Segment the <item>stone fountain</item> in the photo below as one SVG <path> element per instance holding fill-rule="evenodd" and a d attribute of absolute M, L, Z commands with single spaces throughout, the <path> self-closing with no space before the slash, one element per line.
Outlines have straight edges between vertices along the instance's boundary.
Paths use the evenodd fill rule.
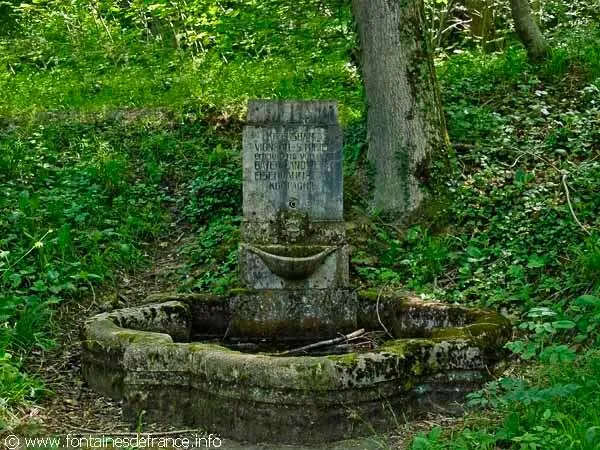
<path fill-rule="evenodd" d="M 123 400 L 124 412 L 134 420 L 144 410 L 146 420 L 169 424 L 200 427 L 227 438 L 252 442 L 307 444 L 341 440 L 396 426 L 396 417 L 413 417 L 436 408 L 448 408 L 484 382 L 502 357 L 502 348 L 510 333 L 510 323 L 494 312 L 426 301 L 403 293 L 355 292 L 349 283 L 349 255 L 343 218 L 342 138 L 335 102 L 251 101 L 243 139 L 244 189 L 244 217 L 239 255 L 241 288 L 232 289 L 229 295 L 191 294 L 162 294 L 150 296 L 144 305 L 97 315 L 86 323 L 83 333 L 83 373 L 90 386 L 104 395 Z M 351 336 L 367 336 L 376 336 L 369 347 L 353 346 Z"/>

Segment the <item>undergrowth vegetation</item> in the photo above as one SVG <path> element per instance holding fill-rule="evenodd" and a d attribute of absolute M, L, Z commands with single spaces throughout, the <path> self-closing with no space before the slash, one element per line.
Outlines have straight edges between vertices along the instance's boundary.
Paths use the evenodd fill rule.
<path fill-rule="evenodd" d="M 585 2 L 542 1 L 540 13 L 554 51 L 544 66 L 529 66 L 525 53 L 513 39 L 504 7 L 495 10 L 496 38 L 492 49 L 471 34 L 465 22 L 459 27 L 439 27 L 456 2 L 427 2 L 432 25 L 431 38 L 438 47 L 437 67 L 450 136 L 456 155 L 448 186 L 453 202 L 441 209 L 438 221 L 400 230 L 376 217 L 367 219 L 360 196 L 351 195 L 365 147 L 363 99 L 352 20 L 347 2 L 261 0 L 140 2 L 40 0 L 30 3 L 0 2 L 0 429 L 15 426 L 18 409 L 47 392 L 35 374 L 23 370 L 23 358 L 54 346 L 52 313 L 60 303 L 95 299 L 118 283 L 121 276 L 146 268 L 158 242 L 175 238 L 185 229 L 196 236 L 183 247 L 182 290 L 224 292 L 235 286 L 241 210 L 240 138 L 245 104 L 249 98 L 337 98 L 345 128 L 346 216 L 354 250 L 351 268 L 355 286 L 382 288 L 401 287 L 450 301 L 497 308 L 514 319 L 517 334 L 508 347 L 523 364 L 512 375 L 497 379 L 468 399 L 474 410 L 459 429 L 436 429 L 414 438 L 413 449 L 567 449 L 600 449 L 599 357 L 600 299 L 600 31 L 594 23 L 598 9 Z"/>
<path fill-rule="evenodd" d="M 513 448 L 520 449 L 571 449 L 598 450 L 598 434 L 600 430 L 599 402 L 596 393 L 600 387 L 600 356 L 596 350 L 581 355 L 573 364 L 555 363 L 536 367 L 525 374 L 525 378 L 508 377 L 489 383 L 484 391 L 470 396 L 469 405 L 490 408 L 493 414 L 482 415 L 470 414 L 462 426 L 445 433 L 438 426 L 426 433 L 420 433 L 412 442 L 411 450 L 451 450 Z"/>

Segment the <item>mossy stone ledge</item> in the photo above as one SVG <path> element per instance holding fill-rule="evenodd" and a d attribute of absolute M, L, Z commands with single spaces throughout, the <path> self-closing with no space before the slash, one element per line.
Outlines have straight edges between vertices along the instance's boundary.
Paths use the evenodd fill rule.
<path fill-rule="evenodd" d="M 83 331 L 83 368 L 85 377 L 92 388 L 108 396 L 124 400 L 124 410 L 133 422 L 142 410 L 147 420 L 173 425 L 196 426 L 227 438 L 245 441 L 302 444 L 340 440 L 395 426 L 395 416 L 414 418 L 437 407 L 447 409 L 485 381 L 503 357 L 502 346 L 509 339 L 511 327 L 507 320 L 496 313 L 425 301 L 406 295 L 387 295 L 377 301 L 368 293 L 359 294 L 358 326 L 380 330 L 380 320 L 397 339 L 389 339 L 375 351 L 323 356 L 281 356 L 243 353 L 212 342 L 215 337 L 224 337 L 236 312 L 234 299 L 253 293 L 239 290 L 228 296 L 166 294 L 149 298 L 146 305 L 98 315 L 88 320 Z"/>

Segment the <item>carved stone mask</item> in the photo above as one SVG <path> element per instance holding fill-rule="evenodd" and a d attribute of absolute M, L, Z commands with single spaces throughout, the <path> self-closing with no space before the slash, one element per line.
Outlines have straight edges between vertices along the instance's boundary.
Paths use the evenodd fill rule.
<path fill-rule="evenodd" d="M 308 234 L 308 230 L 309 226 L 308 221 L 308 215 L 299 211 L 289 210 L 284 210 L 279 213 L 279 233 L 282 240 L 292 243 L 298 242 L 306 238 Z"/>

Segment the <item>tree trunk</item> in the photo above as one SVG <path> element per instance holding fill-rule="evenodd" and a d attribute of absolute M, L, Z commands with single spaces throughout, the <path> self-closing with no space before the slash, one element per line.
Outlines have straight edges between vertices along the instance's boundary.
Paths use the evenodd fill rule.
<path fill-rule="evenodd" d="M 533 16 L 529 0 L 510 0 L 512 14 L 515 24 L 515 29 L 520 40 L 527 50 L 529 60 L 533 63 L 539 63 L 544 61 L 549 55 L 549 47 L 542 34 L 538 25 Z"/>
<path fill-rule="evenodd" d="M 373 207 L 375 211 L 390 215 L 402 222 L 412 222 L 427 204 L 427 185 L 431 183 L 430 171 L 432 163 L 435 159 L 447 158 L 448 141 L 429 43 L 424 32 L 424 13 L 422 0 L 353 0 L 353 10 L 357 24 L 361 46 L 362 69 L 366 95 L 367 111 L 368 157 L 375 171 L 373 197 Z"/>
<path fill-rule="evenodd" d="M 469 18 L 471 19 L 470 30 L 472 36 L 481 40 L 482 48 L 486 51 L 488 46 L 488 42 L 494 38 L 494 21 L 493 10 L 489 5 L 487 0 L 466 0 L 465 5 L 467 9 Z"/>

